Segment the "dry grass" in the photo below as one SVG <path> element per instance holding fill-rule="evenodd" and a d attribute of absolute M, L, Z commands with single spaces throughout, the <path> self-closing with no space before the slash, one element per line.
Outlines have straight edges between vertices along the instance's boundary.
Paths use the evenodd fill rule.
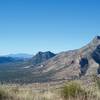
<path fill-rule="evenodd" d="M 82 85 L 80 81 L 73 81 L 75 82 L 70 82 L 66 84 L 68 85 L 60 85 L 62 84 L 58 85 L 54 84 L 54 85 L 45 84 L 41 84 L 37 83 L 38 84 L 24 85 L 19 85 L 15 84 L 11 85 L 0 85 L 0 100 L 100 100 L 100 91 L 97 85 L 93 85 L 93 86 L 88 88 Z"/>

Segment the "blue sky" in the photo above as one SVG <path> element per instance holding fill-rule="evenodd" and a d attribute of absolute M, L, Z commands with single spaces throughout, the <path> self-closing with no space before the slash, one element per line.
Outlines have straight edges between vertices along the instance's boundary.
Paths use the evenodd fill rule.
<path fill-rule="evenodd" d="M 39 51 L 47 51 L 49 50 L 57 53 L 58 52 L 79 48 L 91 41 L 94 36 L 99 35 L 100 35 L 100 0 L 0 0 L 0 54 L 17 53 L 28 53 L 33 54 Z"/>

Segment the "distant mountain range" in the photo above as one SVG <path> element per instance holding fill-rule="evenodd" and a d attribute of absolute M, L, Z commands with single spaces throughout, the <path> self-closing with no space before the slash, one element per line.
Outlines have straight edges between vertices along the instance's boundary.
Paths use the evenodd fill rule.
<path fill-rule="evenodd" d="M 51 81 L 66 80 L 76 78 L 80 78 L 85 76 L 98 75 L 100 74 L 100 36 L 96 36 L 90 43 L 83 47 L 79 49 L 63 52 L 56 54 L 53 53 L 49 51 L 45 52 L 39 52 L 35 55 L 31 57 L 32 56 L 28 57 L 31 58 L 24 61 L 19 61 L 14 62 L 13 63 L 13 59 L 9 58 L 8 62 L 11 61 L 12 61 L 12 63 L 6 63 L 0 64 L 0 81 L 7 82 L 20 82 L 24 83 L 37 82 L 44 82 Z M 5 59 L 3 58 L 3 60 L 7 60 Z"/>
<path fill-rule="evenodd" d="M 17 58 L 29 58 L 33 57 L 33 55 L 24 53 L 19 53 L 15 54 L 12 54 L 4 55 L 4 57 L 8 57 Z"/>
<path fill-rule="evenodd" d="M 25 61 L 32 58 L 34 56 L 32 55 L 31 55 L 23 53 L 18 53 L 20 54 L 12 54 L 1 56 L 0 57 L 0 64 L 11 63 L 20 62 Z"/>
<path fill-rule="evenodd" d="M 56 54 L 53 53 L 49 51 L 45 52 L 38 52 L 35 56 L 27 54 L 19 53 L 21 54 L 11 54 L 3 56 L 0 56 L 0 65 L 2 63 L 6 64 L 4 63 L 14 63 L 17 62 L 15 63 L 23 61 L 32 63 L 33 66 L 35 66 L 43 62 L 44 62 L 49 59 L 55 56 Z"/>

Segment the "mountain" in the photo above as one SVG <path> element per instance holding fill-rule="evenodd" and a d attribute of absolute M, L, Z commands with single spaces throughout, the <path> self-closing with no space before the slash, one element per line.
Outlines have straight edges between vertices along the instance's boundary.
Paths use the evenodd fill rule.
<path fill-rule="evenodd" d="M 8 64 L 15 63 L 24 62 L 26 60 L 17 58 L 9 57 L 1 56 L 0 59 L 0 64 Z"/>
<path fill-rule="evenodd" d="M 40 82 L 57 81 L 62 80 L 77 79 L 81 79 L 81 78 L 90 76 L 95 75 L 99 75 L 100 73 L 100 36 L 96 36 L 92 41 L 85 46 L 79 49 L 73 50 L 68 51 L 55 54 L 49 51 L 47 52 L 39 52 L 29 60 L 26 61 L 21 63 L 14 63 L 9 65 L 9 64 L 0 65 L 0 81 L 9 82 L 10 79 L 10 82 L 18 82 L 25 83 Z M 4 66 L 5 68 L 4 70 L 3 68 Z M 2 65 L 2 69 L 1 68 Z"/>
<path fill-rule="evenodd" d="M 9 82 L 7 83 L 11 82 L 15 82 L 13 83 L 17 82 L 20 83 L 18 82 L 23 83 L 28 83 L 32 82 L 41 81 L 42 79 L 40 75 L 41 74 L 35 73 L 35 72 L 34 70 L 40 65 L 44 62 L 55 56 L 56 54 L 53 53 L 49 51 L 45 52 L 38 52 L 36 55 L 29 59 L 23 61 L 22 59 L 22 61 L 20 60 L 15 62 L 15 59 L 17 58 L 13 58 L 14 60 L 13 62 L 12 60 L 7 63 L 6 64 L 5 59 L 3 63 L 0 63 L 0 82 Z M 7 58 L 12 58 L 10 57 L 4 57 Z"/>
<path fill-rule="evenodd" d="M 17 54 L 12 54 L 1 56 L 0 57 L 0 64 L 14 63 L 17 63 L 22 62 L 22 63 L 27 61 L 33 57 L 33 55 L 32 55 L 21 53 Z"/>
<path fill-rule="evenodd" d="M 15 59 L 14 59 L 10 57 L 0 57 L 0 64 L 3 63 L 15 62 Z"/>
<path fill-rule="evenodd" d="M 7 57 L 18 58 L 22 58 L 20 59 L 25 58 L 32 58 L 33 56 L 34 55 L 23 53 L 20 53 L 16 54 L 11 54 L 5 56 Z"/>
<path fill-rule="evenodd" d="M 55 56 L 56 54 L 53 53 L 49 51 L 45 52 L 39 52 L 34 56 L 33 57 L 31 60 L 32 65 L 35 66 L 39 65 L 41 63 L 46 61 L 51 58 Z"/>
<path fill-rule="evenodd" d="M 48 60 L 47 62 L 43 63 L 43 66 L 42 67 L 38 67 L 35 72 L 39 73 L 39 71 L 41 71 L 41 75 L 44 75 L 48 78 L 46 79 L 53 80 L 60 80 L 65 79 L 78 78 L 84 76 L 90 76 L 96 74 L 98 74 L 99 63 L 100 57 L 100 36 L 96 36 L 90 43 L 83 47 L 79 49 L 65 52 L 60 53 L 54 57 Z M 96 59 L 94 59 L 93 55 L 97 56 L 95 57 Z M 97 58 L 99 60 L 96 60 Z"/>

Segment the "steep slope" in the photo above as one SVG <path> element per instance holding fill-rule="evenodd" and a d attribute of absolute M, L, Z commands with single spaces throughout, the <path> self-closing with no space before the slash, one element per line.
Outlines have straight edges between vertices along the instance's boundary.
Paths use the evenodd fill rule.
<path fill-rule="evenodd" d="M 93 55 L 93 53 L 100 44 L 100 36 L 96 36 L 90 43 L 82 48 L 79 48 L 81 49 L 65 52 L 63 52 L 59 54 L 47 61 L 48 62 L 43 63 L 43 67 L 38 67 L 37 72 L 40 71 L 41 71 L 41 73 L 45 75 L 52 80 L 68 79 L 76 78 L 80 77 L 84 75 L 90 75 L 97 74 L 99 65 L 98 64 L 93 58 L 92 53 Z M 52 73 L 50 74 L 49 75 L 48 77 L 48 72 L 49 73 Z M 99 53 L 100 55 L 100 50 Z"/>

